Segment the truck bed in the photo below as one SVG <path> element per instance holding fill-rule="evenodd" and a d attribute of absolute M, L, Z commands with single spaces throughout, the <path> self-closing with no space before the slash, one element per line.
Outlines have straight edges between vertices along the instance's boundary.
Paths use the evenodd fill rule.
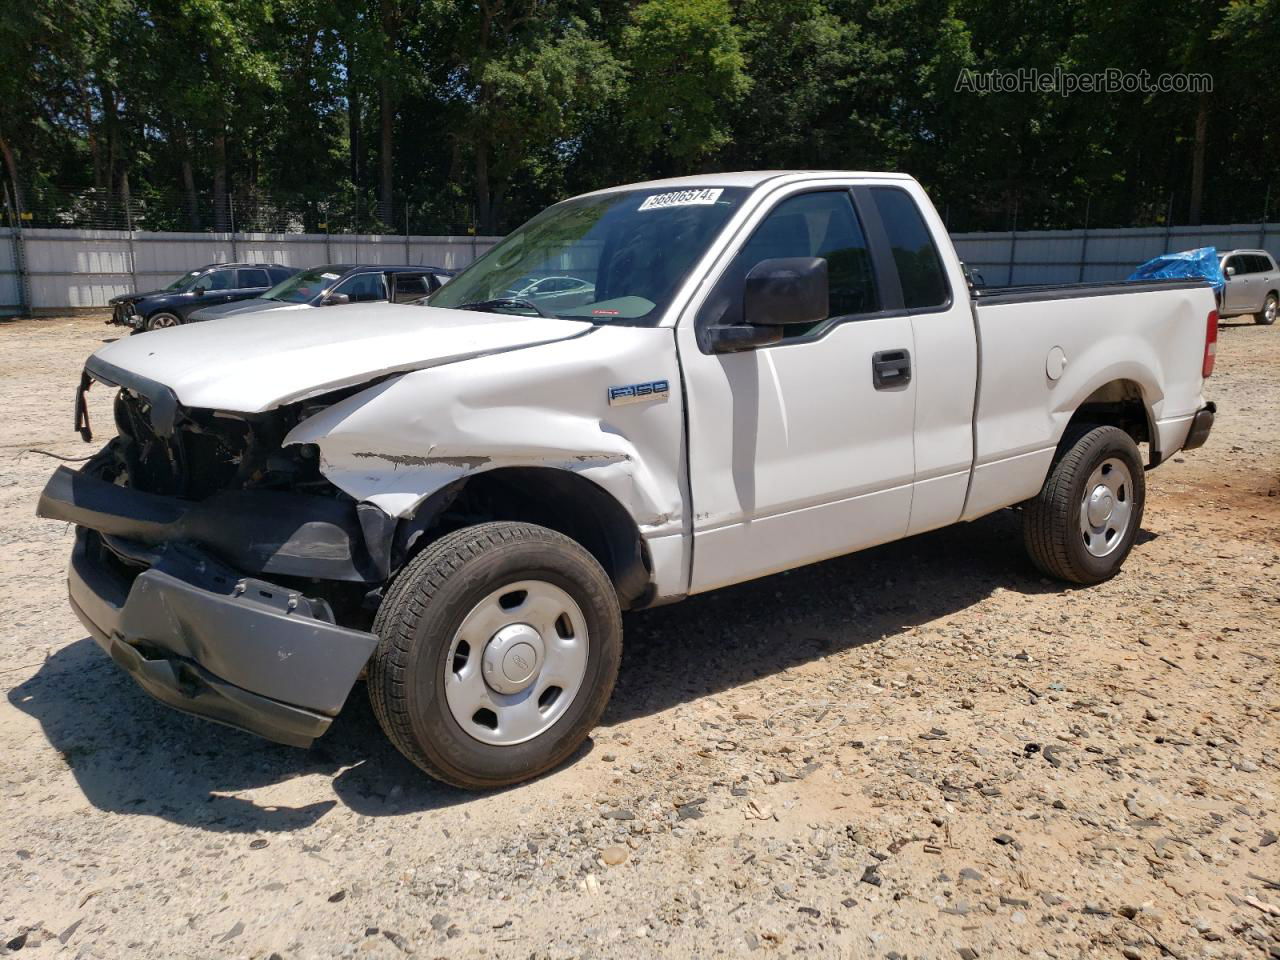
<path fill-rule="evenodd" d="M 1017 303 L 1040 302 L 1047 300 L 1072 299 L 1142 293 L 1155 289 L 1166 290 L 1194 289 L 1201 287 L 1212 289 L 1208 281 L 1187 279 L 1152 279 L 1148 280 L 1036 284 L 981 289 L 974 292 L 974 301 L 978 306 Z"/>
<path fill-rule="evenodd" d="M 1149 438 L 1149 462 L 1156 463 L 1181 447 L 1196 411 L 1203 405 L 1201 369 L 1207 319 L 1216 304 L 1210 284 L 1195 280 L 1162 280 L 1024 286 L 977 292 L 972 300 L 979 347 L 979 380 L 974 425 L 974 470 L 964 515 L 967 520 L 1034 495 L 1041 486 L 1066 425 L 1076 411 L 1088 403 L 1132 403 L 1141 413 Z"/>

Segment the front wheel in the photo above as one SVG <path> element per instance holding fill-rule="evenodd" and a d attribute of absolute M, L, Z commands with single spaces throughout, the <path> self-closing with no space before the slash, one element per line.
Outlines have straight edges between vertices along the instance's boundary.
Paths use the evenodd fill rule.
<path fill-rule="evenodd" d="M 1064 438 L 1054 464 L 1039 494 L 1025 504 L 1023 514 L 1024 543 L 1031 558 L 1040 571 L 1059 579 L 1086 585 L 1105 581 L 1117 573 L 1131 549 L 1142 520 L 1145 501 L 1145 479 L 1139 447 L 1127 433 L 1115 427 L 1079 428 Z"/>
<path fill-rule="evenodd" d="M 586 738 L 602 714 L 614 686 L 621 655 L 621 615 L 614 587 L 596 560 L 579 544 L 556 532 L 528 523 L 494 522 L 465 528 L 442 537 L 413 559 L 396 578 L 375 618 L 374 631 L 380 639 L 369 669 L 368 688 L 375 715 L 396 748 L 433 777 L 464 788 L 493 788 L 535 777 L 564 761 Z"/>
<path fill-rule="evenodd" d="M 149 317 L 145 324 L 147 331 L 153 331 L 178 326 L 182 322 L 178 316 L 172 313 L 166 312 L 159 312 Z"/>
<path fill-rule="evenodd" d="M 1278 308 L 1280 308 L 1280 300 L 1275 293 L 1269 293 L 1265 300 L 1261 311 L 1255 315 L 1255 323 L 1263 325 L 1271 325 L 1275 323 L 1277 316 Z"/>

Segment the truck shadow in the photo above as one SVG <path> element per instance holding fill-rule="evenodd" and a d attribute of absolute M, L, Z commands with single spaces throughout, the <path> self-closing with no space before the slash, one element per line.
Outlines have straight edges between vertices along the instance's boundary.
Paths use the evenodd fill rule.
<path fill-rule="evenodd" d="M 602 724 L 614 726 L 841 651 L 873 644 L 892 645 L 895 636 L 922 624 L 954 614 L 982 601 L 998 588 L 1026 595 L 1066 592 L 1076 588 L 1043 578 L 1023 552 L 1020 516 L 1007 509 L 968 524 L 960 524 L 827 561 L 694 597 L 678 604 L 627 615 L 623 661 L 617 687 Z M 1137 545 L 1153 540 L 1155 535 L 1140 529 Z"/>
<path fill-rule="evenodd" d="M 363 816 L 405 815 L 466 803 L 477 796 L 432 781 L 395 751 L 377 725 L 362 685 L 357 685 L 329 733 L 305 752 L 174 712 L 148 698 L 87 638 L 56 651 L 29 678 L 7 692 L 11 705 L 36 719 L 90 804 L 106 812 L 153 817 L 214 832 L 243 833 L 292 831 L 312 825 L 339 804 Z M 621 677 L 602 725 L 611 727 L 838 652 L 876 643 L 888 644 L 911 627 L 967 609 L 1000 588 L 1030 595 L 1071 589 L 1042 579 L 1023 556 L 1018 518 L 1008 512 L 690 599 L 677 605 L 627 615 Z M 309 801 L 324 790 L 308 779 L 328 778 L 333 796 Z M 298 796 L 297 806 L 279 802 L 281 794 Z M 268 786 L 273 803 L 253 795 Z M 589 740 L 569 765 L 593 749 Z"/>
<path fill-rule="evenodd" d="M 153 817 L 214 832 L 245 833 L 292 831 L 310 826 L 340 803 L 363 815 L 421 812 L 471 799 L 472 795 L 430 780 L 402 757 L 383 736 L 371 711 L 362 684 L 353 691 L 344 710 L 327 735 L 307 751 L 275 744 L 251 735 L 176 712 L 153 701 L 113 664 L 91 639 L 86 638 L 55 651 L 30 678 L 7 691 L 9 703 L 38 720 L 49 744 L 60 754 L 88 803 L 105 812 Z M 256 798 L 254 792 L 269 787 L 272 798 L 290 794 L 303 798 L 295 805 Z M 335 796 L 314 800 L 317 793 L 328 791 L 304 781 L 314 776 L 329 780 Z"/>

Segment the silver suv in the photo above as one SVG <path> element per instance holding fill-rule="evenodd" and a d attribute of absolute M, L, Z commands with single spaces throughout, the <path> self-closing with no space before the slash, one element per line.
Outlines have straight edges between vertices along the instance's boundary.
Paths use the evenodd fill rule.
<path fill-rule="evenodd" d="M 1226 281 L 1220 312 L 1223 317 L 1252 314 L 1256 323 L 1270 325 L 1275 322 L 1280 304 L 1280 271 L 1274 258 L 1265 250 L 1243 249 L 1221 253 L 1221 265 Z"/>

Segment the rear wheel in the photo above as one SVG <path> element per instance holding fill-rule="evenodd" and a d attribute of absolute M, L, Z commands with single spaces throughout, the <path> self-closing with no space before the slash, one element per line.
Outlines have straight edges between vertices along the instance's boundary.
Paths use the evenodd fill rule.
<path fill-rule="evenodd" d="M 181 324 L 180 318 L 174 314 L 167 312 L 158 312 L 150 317 L 146 322 L 146 330 L 151 331 L 177 326 Z"/>
<path fill-rule="evenodd" d="M 465 788 L 492 788 L 535 777 L 562 762 L 583 742 L 598 721 L 612 692 L 621 655 L 621 616 L 614 587 L 599 564 L 583 547 L 559 533 L 527 523 L 484 523 L 451 533 L 428 547 L 398 575 L 377 614 L 373 631 L 381 638 L 370 666 L 368 686 L 375 715 L 396 747 L 431 776 Z"/>
<path fill-rule="evenodd" d="M 1060 445 L 1058 455 L 1039 495 L 1025 504 L 1023 514 L 1024 544 L 1035 565 L 1047 575 L 1079 584 L 1097 584 L 1115 575 L 1128 555 L 1141 524 L 1145 500 L 1145 478 L 1139 449 L 1131 437 L 1117 427 L 1076 428 Z"/>
<path fill-rule="evenodd" d="M 1280 305 L 1280 298 L 1278 298 L 1276 293 L 1269 293 L 1264 301 L 1262 309 L 1259 313 L 1254 315 L 1255 323 L 1263 325 L 1271 325 L 1275 323 Z"/>

